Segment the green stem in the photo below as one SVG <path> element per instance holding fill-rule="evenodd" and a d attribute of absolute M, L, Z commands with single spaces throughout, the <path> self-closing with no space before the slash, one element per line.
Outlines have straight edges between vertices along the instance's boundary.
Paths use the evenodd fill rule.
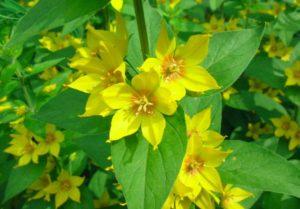
<path fill-rule="evenodd" d="M 110 8 L 106 7 L 103 9 L 103 13 L 105 25 L 105 29 L 108 30 L 109 30 L 110 26 L 109 11 L 109 9 Z"/>
<path fill-rule="evenodd" d="M 16 73 L 17 77 L 20 83 L 24 96 L 26 102 L 29 108 L 30 112 L 34 113 L 35 109 L 34 111 L 34 104 L 32 100 L 28 89 L 24 78 L 20 71 L 18 67 L 17 66 Z"/>
<path fill-rule="evenodd" d="M 139 37 L 142 51 L 144 60 L 148 57 L 146 56 L 149 55 L 149 49 L 147 32 L 146 27 L 144 12 L 143 5 L 143 0 L 134 0 L 134 5 L 136 17 L 137 24 L 139 33 Z"/>

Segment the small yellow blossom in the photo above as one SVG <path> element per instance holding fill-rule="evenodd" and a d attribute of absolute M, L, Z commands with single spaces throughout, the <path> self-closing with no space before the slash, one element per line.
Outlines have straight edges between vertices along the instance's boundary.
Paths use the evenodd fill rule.
<path fill-rule="evenodd" d="M 49 93 L 55 90 L 57 86 L 57 84 L 55 83 L 47 85 L 43 88 L 42 92 L 43 91 L 45 93 Z"/>
<path fill-rule="evenodd" d="M 214 78 L 209 74 L 205 68 L 199 65 L 204 59 L 208 53 L 209 35 L 197 35 L 191 36 L 186 44 L 176 47 L 176 43 L 175 38 L 169 39 L 165 23 L 163 25 L 160 33 L 156 50 L 156 58 L 147 58 L 140 69 L 144 71 L 148 71 L 155 70 L 160 76 L 162 80 L 162 86 L 170 90 L 174 99 L 179 100 L 185 96 L 187 90 L 200 93 L 209 90 L 220 88 Z"/>
<path fill-rule="evenodd" d="M 222 93 L 222 95 L 225 100 L 229 100 L 231 96 L 232 95 L 238 92 L 237 91 L 237 90 L 232 87 L 230 87 Z"/>
<path fill-rule="evenodd" d="M 254 92 L 259 92 L 264 93 L 262 92 L 268 88 L 268 86 L 266 84 L 256 79 L 250 79 L 248 80 L 249 84 L 249 91 Z"/>
<path fill-rule="evenodd" d="M 296 85 L 300 86 L 300 61 L 296 61 L 293 65 L 285 70 L 285 73 L 287 77 L 287 80 L 285 84 L 287 86 Z"/>
<path fill-rule="evenodd" d="M 217 17 L 213 15 L 210 18 L 210 19 L 208 23 L 204 23 L 203 25 L 207 33 L 221 32 L 224 31 L 224 25 L 225 27 L 224 20 L 223 18 L 219 19 L 215 18 Z"/>
<path fill-rule="evenodd" d="M 18 166 L 23 166 L 31 162 L 31 161 L 34 163 L 38 163 L 38 159 L 39 155 L 43 155 L 37 144 L 37 142 L 41 140 L 41 138 L 35 135 L 30 131 L 22 125 L 18 125 L 15 127 L 16 133 L 10 135 L 13 139 L 9 142 L 10 146 L 9 147 L 5 149 L 5 152 L 16 156 L 19 157 L 18 164 Z"/>
<path fill-rule="evenodd" d="M 226 24 L 226 30 L 231 31 L 237 30 L 241 28 L 239 27 L 238 24 L 239 19 L 233 18 L 231 18 Z"/>
<path fill-rule="evenodd" d="M 275 135 L 276 137 L 280 137 L 284 136 L 287 138 L 291 137 L 297 128 L 297 126 L 296 122 L 292 121 L 289 116 L 285 116 L 285 115 L 279 118 L 275 118 L 271 119 L 272 122 L 275 127 Z"/>
<path fill-rule="evenodd" d="M 52 182 L 45 190 L 49 193 L 51 194 L 55 194 L 55 204 L 56 208 L 60 207 L 63 204 L 70 198 L 72 200 L 78 202 L 80 202 L 80 191 L 78 188 L 84 181 L 83 177 L 76 176 L 72 176 L 66 171 L 62 170 L 58 177 L 56 181 Z"/>
<path fill-rule="evenodd" d="M 39 75 L 39 78 L 43 80 L 50 80 L 57 76 L 58 72 L 58 71 L 56 67 L 53 67 L 49 68 L 43 71 L 43 73 Z"/>
<path fill-rule="evenodd" d="M 123 6 L 123 0 L 111 0 L 111 3 L 112 7 L 118 11 L 121 11 Z"/>
<path fill-rule="evenodd" d="M 8 110 L 12 109 L 12 105 L 8 103 L 4 103 L 6 104 L 1 104 L 0 107 L 0 113 Z"/>
<path fill-rule="evenodd" d="M 110 140 L 117 140 L 134 133 L 141 127 L 142 133 L 146 140 L 154 146 L 154 150 L 160 144 L 166 124 L 163 114 L 168 115 L 173 115 L 177 108 L 177 103 L 172 98 L 169 90 L 160 86 L 160 79 L 158 75 L 155 71 L 144 72 L 133 77 L 130 87 L 127 83 L 119 83 L 105 89 L 102 93 L 103 100 L 111 109 L 115 109 L 117 110 L 112 119 L 110 133 Z"/>
<path fill-rule="evenodd" d="M 300 146 L 300 128 L 299 125 L 291 135 L 290 141 L 289 144 L 289 150 L 294 150 L 295 148 Z"/>
<path fill-rule="evenodd" d="M 30 186 L 29 185 L 28 189 L 38 192 L 30 199 L 37 199 L 44 198 L 44 200 L 49 201 L 50 201 L 50 194 L 46 189 L 51 183 L 51 178 L 49 174 L 44 174 L 36 181 Z"/>
<path fill-rule="evenodd" d="M 27 111 L 27 106 L 26 105 L 22 105 L 18 107 L 15 109 L 16 114 L 22 116 L 20 115 L 24 115 Z"/>
<path fill-rule="evenodd" d="M 62 132 L 58 130 L 57 130 L 55 126 L 51 124 L 47 124 L 46 127 L 46 136 L 44 140 L 40 141 L 39 146 L 40 149 L 43 154 L 49 153 L 56 157 L 58 157 L 60 150 L 60 144 L 63 140 L 64 142 L 64 136 Z"/>
<path fill-rule="evenodd" d="M 221 205 L 223 209 L 244 209 L 244 207 L 239 203 L 242 201 L 248 198 L 253 196 L 253 194 L 249 192 L 237 187 L 232 187 L 234 186 L 229 184 L 227 185 L 226 185 L 223 191 L 221 201 Z"/>
<path fill-rule="evenodd" d="M 68 86 L 72 88 L 86 93 L 90 93 L 83 116 L 87 116 L 98 115 L 105 116 L 111 113 L 111 108 L 105 104 L 101 98 L 101 92 L 108 87 L 118 83 L 123 83 L 125 80 L 125 72 L 126 66 L 123 60 L 127 50 L 127 45 L 128 39 L 125 25 L 120 16 L 117 16 L 117 24 L 116 31 L 110 31 L 96 30 L 90 26 L 88 27 L 87 38 L 87 47 L 78 49 L 77 53 L 70 64 L 70 66 L 87 74 L 80 77 Z"/>
<path fill-rule="evenodd" d="M 283 61 L 287 61 L 290 59 L 291 51 L 292 53 L 292 48 L 285 46 L 284 43 L 278 40 L 276 40 L 274 36 L 271 36 L 269 41 L 264 45 L 263 46 L 264 50 L 267 52 L 269 57 L 271 58 L 278 57 L 282 59 Z"/>
<path fill-rule="evenodd" d="M 256 124 L 249 123 L 248 126 L 248 130 L 246 134 L 246 136 L 254 139 L 255 140 L 259 139 L 260 135 L 262 134 L 262 130 L 261 125 L 260 123 L 254 123 Z"/>
<path fill-rule="evenodd" d="M 67 47 L 72 46 L 75 48 L 77 48 L 81 47 L 82 43 L 81 39 L 77 38 L 74 37 L 70 35 L 66 35 L 64 36 L 59 33 L 49 32 L 38 41 L 41 43 L 42 47 L 47 49 L 51 51 L 55 51 L 60 50 Z"/>
<path fill-rule="evenodd" d="M 7 101 L 7 96 L 3 96 L 5 97 L 0 98 L 0 103 Z"/>

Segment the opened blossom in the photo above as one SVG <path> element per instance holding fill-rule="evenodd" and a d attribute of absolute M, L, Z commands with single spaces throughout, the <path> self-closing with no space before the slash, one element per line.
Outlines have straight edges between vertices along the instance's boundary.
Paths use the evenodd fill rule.
<path fill-rule="evenodd" d="M 102 92 L 102 96 L 105 103 L 112 109 L 117 110 L 112 119 L 110 131 L 110 140 L 117 140 L 134 133 L 141 127 L 142 133 L 146 140 L 156 148 L 161 142 L 166 124 L 165 119 L 163 115 L 170 115 L 174 114 L 177 108 L 177 103 L 171 98 L 171 93 L 168 89 L 161 86 L 159 75 L 154 71 L 146 72 L 136 75 L 132 80 L 130 85 L 123 83 L 116 84 L 106 89 Z"/>
<path fill-rule="evenodd" d="M 187 90 L 195 92 L 202 92 L 220 88 L 214 78 L 209 74 L 205 68 L 200 65 L 208 53 L 209 35 L 197 35 L 191 36 L 185 45 L 180 45 L 176 46 L 176 42 L 175 38 L 170 39 L 167 32 L 165 24 L 163 24 L 159 37 L 155 54 L 157 54 L 155 58 L 153 57 L 146 59 L 140 69 L 147 72 L 153 70 L 154 70 L 162 77 L 162 86 L 167 88 L 171 91 L 173 99 L 180 100 L 185 96 Z"/>

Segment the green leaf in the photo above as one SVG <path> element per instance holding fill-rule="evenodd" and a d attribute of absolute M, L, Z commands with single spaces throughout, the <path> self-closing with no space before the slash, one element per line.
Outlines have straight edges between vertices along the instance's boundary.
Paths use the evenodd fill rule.
<path fill-rule="evenodd" d="M 231 96 L 230 98 L 227 102 L 226 100 L 226 105 L 240 110 L 251 111 L 255 111 L 258 115 L 267 120 L 274 117 L 279 117 L 282 115 L 286 115 L 287 113 L 284 107 L 276 102 L 272 99 L 267 96 L 263 95 L 265 94 L 250 92 L 242 91 Z"/>
<path fill-rule="evenodd" d="M 92 135 L 87 135 L 72 139 L 72 143 L 80 149 L 84 151 L 87 155 L 90 158 L 99 166 L 103 168 L 105 168 L 112 164 L 107 159 L 110 155 L 110 149 L 109 145 L 104 141 L 106 141 L 108 137 L 108 133 L 104 134 Z"/>
<path fill-rule="evenodd" d="M 233 151 L 219 169 L 224 182 L 227 183 L 240 185 L 264 191 L 268 191 L 300 197 L 300 174 L 298 169 L 284 158 L 277 154 L 254 143 L 245 142 L 236 140 L 230 140 L 224 142 L 222 145 L 225 150 L 232 149 Z"/>
<path fill-rule="evenodd" d="M 63 25 L 75 19 L 85 15 L 95 13 L 99 9 L 108 3 L 108 0 L 91 0 L 87 1 L 83 0 L 42 0 L 25 15 L 18 23 L 14 31 L 11 39 L 7 46 L 11 47 L 17 44 L 21 44 L 29 38 L 40 33 L 42 31 L 52 29 Z"/>
<path fill-rule="evenodd" d="M 284 89 L 285 95 L 289 100 L 298 106 L 300 106 L 300 87 L 292 86 L 294 87 L 288 87 Z"/>
<path fill-rule="evenodd" d="M 5 202 L 23 191 L 42 175 L 43 172 L 46 164 L 46 161 L 40 161 L 39 164 L 32 164 L 32 163 L 25 166 L 19 167 L 12 169 L 6 186 L 4 198 L 3 202 Z"/>
<path fill-rule="evenodd" d="M 81 196 L 80 203 L 75 202 L 70 199 L 62 206 L 62 209 L 94 209 L 93 198 L 93 196 L 91 192 L 86 187 L 82 190 L 81 191 Z"/>
<path fill-rule="evenodd" d="M 203 95 L 198 97 L 186 96 L 182 99 L 180 103 L 186 113 L 192 116 L 205 109 L 209 107 L 213 108 L 212 109 L 212 113 L 211 118 L 212 121 L 210 129 L 211 128 L 216 131 L 220 131 L 221 130 L 222 110 L 222 98 L 220 93 L 214 93 L 216 94 L 208 95 Z"/>
<path fill-rule="evenodd" d="M 50 203 L 52 202 L 47 202 L 43 200 L 33 200 L 35 201 L 30 201 L 25 203 L 22 208 L 23 209 L 53 209 L 55 208 L 53 204 Z"/>
<path fill-rule="evenodd" d="M 257 79 L 265 83 L 274 88 L 283 88 L 286 80 L 283 69 L 279 69 L 274 67 L 273 64 L 272 59 L 271 59 L 265 55 L 257 55 L 252 61 L 245 72 L 245 74 L 249 76 Z"/>
<path fill-rule="evenodd" d="M 87 134 L 101 133 L 106 132 L 109 128 L 110 122 L 109 124 L 110 118 L 94 117 L 79 117 L 79 115 L 84 114 L 85 106 L 88 96 L 89 95 L 72 89 L 67 89 L 52 99 L 42 107 L 35 116 L 37 119 L 45 122 L 52 123 L 59 127 Z"/>
<path fill-rule="evenodd" d="M 163 138 L 161 143 L 156 150 L 144 139 L 140 133 L 126 138 L 116 142 L 112 143 L 112 160 L 118 182 L 122 185 L 124 195 L 129 209 L 161 209 L 169 193 L 178 174 L 185 153 L 187 140 L 186 135 L 186 130 L 184 122 L 184 114 L 182 110 L 179 110 L 174 116 L 166 117 L 167 124 L 165 129 Z"/>
<path fill-rule="evenodd" d="M 106 189 L 106 183 L 108 178 L 108 174 L 101 171 L 97 171 L 92 177 L 88 187 L 94 194 L 97 198 L 101 198 Z"/>
<path fill-rule="evenodd" d="M 218 33 L 214 34 L 210 41 L 208 56 L 207 57 L 203 64 L 217 81 L 220 87 L 222 87 L 222 91 L 229 87 L 236 81 L 246 68 L 256 53 L 260 43 L 263 29 L 259 28 L 260 29 L 247 29 L 243 30 L 226 32 Z"/>
<path fill-rule="evenodd" d="M 210 8 L 214 11 L 218 9 L 222 4 L 224 0 L 209 0 Z"/>
<path fill-rule="evenodd" d="M 274 193 L 266 193 L 263 197 L 263 205 L 264 209 L 298 209 L 300 204 L 300 199 L 287 195 L 278 194 Z"/>

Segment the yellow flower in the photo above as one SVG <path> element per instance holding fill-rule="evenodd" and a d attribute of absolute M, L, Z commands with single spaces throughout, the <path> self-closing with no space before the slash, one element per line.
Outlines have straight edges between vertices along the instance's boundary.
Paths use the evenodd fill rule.
<path fill-rule="evenodd" d="M 123 6 L 123 0 L 111 0 L 111 4 L 115 10 L 116 9 L 117 11 L 121 11 L 121 10 Z"/>
<path fill-rule="evenodd" d="M 229 100 L 231 96 L 232 95 L 238 92 L 237 91 L 237 90 L 232 87 L 230 87 L 222 93 L 222 97 L 226 100 Z"/>
<path fill-rule="evenodd" d="M 27 106 L 23 105 L 20 106 L 15 109 L 16 114 L 22 116 L 20 115 L 24 115 L 25 114 L 27 110 Z"/>
<path fill-rule="evenodd" d="M 134 76 L 131 82 L 131 86 L 125 83 L 119 83 L 105 89 L 102 93 L 103 100 L 111 109 L 115 109 L 117 110 L 112 119 L 110 133 L 110 140 L 117 140 L 134 133 L 141 127 L 142 133 L 146 140 L 154 146 L 155 150 L 161 141 L 166 123 L 163 114 L 168 115 L 173 115 L 177 108 L 177 103 L 172 98 L 169 90 L 160 86 L 160 79 L 158 75 L 154 70 L 150 72 L 145 72 L 138 75 Z"/>
<path fill-rule="evenodd" d="M 292 135 L 295 131 L 297 128 L 297 124 L 293 121 L 291 120 L 289 116 L 283 116 L 279 118 L 275 118 L 271 119 L 272 122 L 276 129 L 275 130 L 275 135 L 276 137 L 280 137 L 284 136 L 288 138 L 292 136 Z"/>
<path fill-rule="evenodd" d="M 191 118 L 187 115 L 185 117 L 187 129 L 187 134 L 189 138 L 196 138 L 196 140 L 200 143 L 205 146 L 209 146 L 214 148 L 218 146 L 223 142 L 224 138 L 223 136 L 216 132 L 211 130 L 208 130 L 211 124 L 211 108 L 206 108 L 206 109 L 198 113 Z"/>
<path fill-rule="evenodd" d="M 171 91 L 173 99 L 179 100 L 185 96 L 187 90 L 195 92 L 202 92 L 213 89 L 218 89 L 219 87 L 215 79 L 206 71 L 208 70 L 198 65 L 203 61 L 206 56 L 208 51 L 209 35 L 197 35 L 191 36 L 187 43 L 184 45 L 176 47 L 176 42 L 174 37 L 171 41 L 169 38 L 165 24 L 163 24 L 162 29 L 160 33 L 156 50 L 156 58 L 148 58 L 139 69 L 145 71 L 149 71 L 153 70 L 157 71 L 162 78 L 162 86 L 167 88 Z"/>
<path fill-rule="evenodd" d="M 63 140 L 64 142 L 64 136 L 62 132 L 57 130 L 55 126 L 51 124 L 47 124 L 46 127 L 46 136 L 44 140 L 40 141 L 39 146 L 40 149 L 43 154 L 49 153 L 56 157 L 58 157 L 60 150 L 60 144 Z"/>
<path fill-rule="evenodd" d="M 40 0 L 32 0 L 30 1 L 26 4 L 30 7 L 34 7 L 39 1 Z"/>
<path fill-rule="evenodd" d="M 264 50 L 269 54 L 267 55 L 271 58 L 278 57 L 282 59 L 283 61 L 287 61 L 290 59 L 291 51 L 292 53 L 292 48 L 285 46 L 283 42 L 279 41 L 276 41 L 275 37 L 273 36 L 271 36 L 269 42 L 268 42 L 263 46 Z"/>
<path fill-rule="evenodd" d="M 49 201 L 50 201 L 50 194 L 46 189 L 51 183 L 51 178 L 49 174 L 44 174 L 36 181 L 30 186 L 29 185 L 28 189 L 33 190 L 38 192 L 30 199 L 39 199 L 44 197 L 44 200 Z"/>
<path fill-rule="evenodd" d="M 244 207 L 239 203 L 242 201 L 252 196 L 253 196 L 253 194 L 244 190 L 240 188 L 234 187 L 232 185 L 228 184 L 229 185 L 226 185 L 223 191 L 222 197 L 221 200 L 221 204 L 223 209 L 244 209 Z"/>
<path fill-rule="evenodd" d="M 226 24 L 226 30 L 227 30 L 231 31 L 240 29 L 240 26 L 239 28 L 238 23 L 239 19 L 235 18 L 231 18 Z"/>
<path fill-rule="evenodd" d="M 261 10 L 262 13 L 265 13 L 276 17 L 277 16 L 278 16 L 280 12 L 284 11 L 286 8 L 285 4 L 276 2 L 272 2 L 274 3 L 272 4 L 270 9 L 265 10 Z"/>
<path fill-rule="evenodd" d="M 224 20 L 223 18 L 219 19 L 217 19 L 213 14 L 210 18 L 209 22 L 208 23 L 204 23 L 203 25 L 205 29 L 206 32 L 209 33 L 220 32 L 224 31 L 224 25 L 225 27 Z"/>
<path fill-rule="evenodd" d="M 249 84 L 249 91 L 254 92 L 261 92 L 261 93 L 266 89 L 269 87 L 264 83 L 256 79 L 250 79 L 248 80 Z"/>
<path fill-rule="evenodd" d="M 55 90 L 57 86 L 57 84 L 55 83 L 47 85 L 41 90 L 45 93 L 49 93 Z"/>
<path fill-rule="evenodd" d="M 295 85 L 296 85 L 300 86 L 300 61 L 296 61 L 293 65 L 285 70 L 285 73 L 287 77 L 287 80 L 285 84 L 286 86 Z"/>
<path fill-rule="evenodd" d="M 255 124 L 249 123 L 248 126 L 248 130 L 246 134 L 246 136 L 254 139 L 255 140 L 259 139 L 260 135 L 263 133 L 262 128 L 260 123 L 253 123 Z"/>
<path fill-rule="evenodd" d="M 85 73 L 87 75 L 82 76 L 70 84 L 69 87 L 86 93 L 90 93 L 83 116 L 101 115 L 105 116 L 111 113 L 112 109 L 103 102 L 101 92 L 108 87 L 118 83 L 123 83 L 125 80 L 125 74 L 126 66 L 123 60 L 127 50 L 127 34 L 126 29 L 121 17 L 117 16 L 117 26 L 116 31 L 108 31 L 96 30 L 92 27 L 88 27 L 87 40 L 87 48 L 80 48 L 70 64 L 70 66 Z"/>
<path fill-rule="evenodd" d="M 67 47 L 72 46 L 75 48 L 79 48 L 82 44 L 82 43 L 81 39 L 77 38 L 74 37 L 70 35 L 66 35 L 64 36 L 59 33 L 51 32 L 47 32 L 39 41 L 44 49 L 45 48 L 51 51 L 55 51 L 60 50 Z"/>
<path fill-rule="evenodd" d="M 0 113 L 11 109 L 12 107 L 12 105 L 8 103 L 4 104 L 1 104 L 0 107 Z"/>
<path fill-rule="evenodd" d="M 80 202 L 80 191 L 78 188 L 84 181 L 83 177 L 76 176 L 72 176 L 67 172 L 63 170 L 62 170 L 57 179 L 57 181 L 55 181 L 48 186 L 45 190 L 51 194 L 55 194 L 55 205 L 57 209 L 59 207 L 66 202 L 69 198 L 73 200 L 73 201 Z"/>
<path fill-rule="evenodd" d="M 158 0 L 158 2 L 162 4 L 166 4 L 166 2 L 170 3 L 168 4 L 172 10 L 173 9 L 174 9 L 178 3 L 180 3 L 181 0 L 166 0 L 168 1 L 164 0 Z"/>
<path fill-rule="evenodd" d="M 300 146 L 300 127 L 298 126 L 292 134 L 291 137 L 289 144 L 289 150 L 294 150 L 295 148 Z"/>
<path fill-rule="evenodd" d="M 19 157 L 18 164 L 18 166 L 23 166 L 31 162 L 31 161 L 34 163 L 38 163 L 38 159 L 39 155 L 42 155 L 41 151 L 36 142 L 41 140 L 41 138 L 35 135 L 30 131 L 22 125 L 16 125 L 15 129 L 17 133 L 13 134 L 11 134 L 12 140 L 9 144 L 11 145 L 9 147 L 5 149 L 5 152 L 16 156 Z"/>
<path fill-rule="evenodd" d="M 44 71 L 43 72 L 43 73 L 39 75 L 39 78 L 45 80 L 50 80 L 57 76 L 58 72 L 57 68 L 56 67 L 52 67 L 50 68 L 49 68 Z"/>

